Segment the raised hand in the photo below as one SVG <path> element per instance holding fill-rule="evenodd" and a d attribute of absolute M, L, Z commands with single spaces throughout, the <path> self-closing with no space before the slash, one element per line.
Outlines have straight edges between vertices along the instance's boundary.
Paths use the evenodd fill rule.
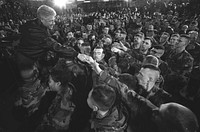
<path fill-rule="evenodd" d="M 116 53 L 120 53 L 121 51 L 121 50 L 115 47 L 111 48 L 111 51 Z"/>
<path fill-rule="evenodd" d="M 90 64 L 94 63 L 95 62 L 93 58 L 90 56 L 86 55 L 85 59 L 85 63 L 86 62 Z"/>
<path fill-rule="evenodd" d="M 77 58 L 82 61 L 85 62 L 86 58 L 87 55 L 83 54 L 78 54 Z"/>

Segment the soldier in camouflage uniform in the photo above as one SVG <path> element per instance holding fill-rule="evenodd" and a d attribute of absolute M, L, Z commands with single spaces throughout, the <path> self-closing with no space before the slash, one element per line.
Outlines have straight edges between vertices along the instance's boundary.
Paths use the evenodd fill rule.
<path fill-rule="evenodd" d="M 49 107 L 48 111 L 44 116 L 42 123 L 40 124 L 36 130 L 37 132 L 42 131 L 49 131 L 53 130 L 56 132 L 62 130 L 67 130 L 69 129 L 69 125 L 75 108 L 75 104 L 74 104 L 71 99 L 74 91 L 74 86 L 70 82 L 73 76 L 72 74 L 73 74 L 70 70 L 66 65 L 66 63 L 62 60 L 60 61 L 59 61 L 57 65 L 53 67 L 53 68 L 50 73 L 49 80 L 49 87 L 50 91 L 54 91 L 57 92 L 56 96 L 52 102 L 51 106 Z"/>
<path fill-rule="evenodd" d="M 174 49 L 176 44 L 177 44 L 180 38 L 180 35 L 178 34 L 172 34 L 170 38 L 169 42 L 164 45 L 165 49 L 165 51 L 162 57 L 160 58 L 165 61 L 166 61 L 166 59 L 169 55 L 170 51 Z"/>
<path fill-rule="evenodd" d="M 15 106 L 21 106 L 27 109 L 28 114 L 29 116 L 33 114 L 38 108 L 40 103 L 41 98 L 43 97 L 46 91 L 46 88 L 42 85 L 41 80 L 39 77 L 39 72 L 37 66 L 38 65 L 34 65 L 32 69 L 23 71 L 22 70 L 20 74 L 23 76 L 23 85 L 19 87 L 19 92 L 20 92 L 18 100 L 15 102 Z"/>
<path fill-rule="evenodd" d="M 200 54 L 200 45 L 197 41 L 198 33 L 197 31 L 191 31 L 190 30 L 189 35 L 191 39 L 190 43 L 189 44 L 186 48 L 187 51 L 191 54 L 194 59 L 194 65 L 192 66 L 196 67 L 199 67 L 200 65 L 200 56 L 199 58 Z"/>
<path fill-rule="evenodd" d="M 87 102 L 90 108 L 93 109 L 93 110 L 90 122 L 91 122 L 91 129 L 95 131 L 93 132 L 123 132 L 127 129 L 128 112 L 126 108 L 123 104 L 120 99 L 120 97 L 115 90 L 111 87 L 105 84 L 100 84 L 102 85 L 96 86 L 90 91 L 88 95 Z"/>
<path fill-rule="evenodd" d="M 119 54 L 119 58 L 126 59 L 128 58 L 129 59 L 129 63 L 131 66 L 133 72 L 131 74 L 137 73 L 140 70 L 142 62 L 145 57 L 145 55 L 143 55 L 140 51 L 141 45 L 143 44 L 144 38 L 144 33 L 140 32 L 138 33 L 134 36 L 134 40 L 133 44 L 132 44 L 130 49 L 126 47 L 122 44 L 118 45 L 114 45 L 113 43 L 113 47 L 111 49 L 112 52 L 117 53 Z"/>
<path fill-rule="evenodd" d="M 188 86 L 187 90 L 185 91 L 186 93 L 185 92 L 185 97 L 191 100 L 193 100 L 197 94 L 197 93 L 200 88 L 199 89 L 200 83 L 200 45 L 197 41 L 198 36 L 198 32 L 196 31 L 190 31 L 189 34 L 191 39 L 190 43 L 186 48 L 187 51 L 191 54 L 194 59 L 193 69 L 192 71 L 190 80 Z"/>
<path fill-rule="evenodd" d="M 187 86 L 193 66 L 193 58 L 185 49 L 188 44 L 189 44 L 190 40 L 189 36 L 184 34 L 180 36 L 179 42 L 176 46 L 175 44 L 175 49 L 171 51 L 171 52 L 166 60 L 170 69 L 170 73 L 167 76 L 165 82 L 165 86 L 164 86 L 167 91 L 174 95 L 175 94 L 179 93 L 181 89 L 185 88 Z"/>

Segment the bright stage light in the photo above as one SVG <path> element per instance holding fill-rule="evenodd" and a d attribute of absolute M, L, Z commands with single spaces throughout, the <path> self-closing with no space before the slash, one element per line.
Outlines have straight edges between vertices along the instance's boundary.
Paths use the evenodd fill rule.
<path fill-rule="evenodd" d="M 54 4 L 59 7 L 61 8 L 65 8 L 66 6 L 66 4 L 70 4 L 73 3 L 74 0 L 54 0 Z"/>

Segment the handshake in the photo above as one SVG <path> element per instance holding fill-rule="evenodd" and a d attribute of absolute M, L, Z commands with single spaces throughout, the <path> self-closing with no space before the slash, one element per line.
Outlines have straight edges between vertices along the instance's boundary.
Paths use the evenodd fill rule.
<path fill-rule="evenodd" d="M 84 54 L 78 54 L 78 56 L 77 56 L 79 60 L 81 60 L 83 62 L 87 62 L 89 64 L 95 63 L 95 61 L 91 56 Z"/>
<path fill-rule="evenodd" d="M 89 65 L 90 63 L 90 65 L 94 71 L 98 74 L 100 74 L 101 70 L 102 72 L 101 68 L 100 68 L 98 63 L 90 56 L 83 54 L 78 54 L 77 58 L 83 62 L 87 62 Z"/>
<path fill-rule="evenodd" d="M 111 50 L 112 52 L 116 53 L 120 53 L 123 52 L 119 49 L 115 47 L 112 47 Z"/>

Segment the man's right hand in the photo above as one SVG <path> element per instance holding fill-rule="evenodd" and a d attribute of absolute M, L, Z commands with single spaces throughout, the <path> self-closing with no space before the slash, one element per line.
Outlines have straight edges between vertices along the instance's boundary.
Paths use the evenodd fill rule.
<path fill-rule="evenodd" d="M 81 61 L 86 62 L 91 65 L 92 69 L 98 74 L 101 74 L 99 73 L 103 70 L 99 67 L 99 64 L 90 56 L 83 54 L 78 54 L 78 56 L 77 56 Z"/>
<path fill-rule="evenodd" d="M 86 58 L 85 60 L 88 64 L 92 64 L 96 61 L 90 56 L 86 55 Z"/>
<path fill-rule="evenodd" d="M 111 51 L 116 53 L 120 53 L 121 51 L 121 50 L 115 47 L 111 48 Z"/>
<path fill-rule="evenodd" d="M 79 60 L 84 61 L 82 62 L 87 62 L 89 64 L 94 63 L 94 59 L 92 57 L 85 54 L 78 54 L 78 56 L 77 56 Z"/>
<path fill-rule="evenodd" d="M 87 55 L 83 54 L 81 54 L 79 53 L 77 57 L 78 59 L 84 62 L 85 62 L 86 58 Z"/>

